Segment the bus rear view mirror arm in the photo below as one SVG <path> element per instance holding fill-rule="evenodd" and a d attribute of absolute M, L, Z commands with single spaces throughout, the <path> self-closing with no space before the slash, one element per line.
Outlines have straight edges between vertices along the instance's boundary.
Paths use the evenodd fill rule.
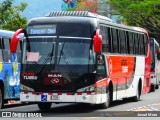
<path fill-rule="evenodd" d="M 100 53 L 101 52 L 102 44 L 102 37 L 99 32 L 101 31 L 98 29 L 97 28 L 96 33 L 94 36 L 94 52 L 96 53 Z"/>
<path fill-rule="evenodd" d="M 15 53 L 16 52 L 18 43 L 20 39 L 19 36 L 19 34 L 23 33 L 23 29 L 18 29 L 15 33 L 11 39 L 11 44 L 10 48 L 11 52 Z"/>

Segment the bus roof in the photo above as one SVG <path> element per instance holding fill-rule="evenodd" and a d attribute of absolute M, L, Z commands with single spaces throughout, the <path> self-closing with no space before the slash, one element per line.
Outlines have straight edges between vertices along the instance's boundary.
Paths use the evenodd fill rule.
<path fill-rule="evenodd" d="M 7 30 L 0 30 L 0 37 L 4 37 L 11 38 L 14 34 L 15 32 Z M 23 36 L 23 34 L 20 34 L 19 37 L 22 38 Z"/>
<path fill-rule="evenodd" d="M 14 33 L 13 31 L 4 30 L 0 30 L 0 37 L 12 37 Z"/>
<path fill-rule="evenodd" d="M 45 24 L 54 23 L 66 22 L 68 23 L 70 22 L 91 23 L 91 21 L 94 25 L 97 19 L 98 23 L 100 23 L 104 24 L 108 26 L 111 26 L 115 28 L 123 29 L 136 32 L 139 33 L 139 32 L 144 33 L 146 33 L 148 36 L 148 32 L 144 29 L 139 27 L 128 26 L 116 23 L 113 23 L 113 22 L 110 18 L 96 14 L 86 11 L 54 11 L 56 12 L 51 12 L 46 15 L 44 16 L 46 17 L 42 17 L 34 18 L 30 20 L 29 21 L 27 25 Z M 97 28 L 97 23 L 96 26 Z"/>

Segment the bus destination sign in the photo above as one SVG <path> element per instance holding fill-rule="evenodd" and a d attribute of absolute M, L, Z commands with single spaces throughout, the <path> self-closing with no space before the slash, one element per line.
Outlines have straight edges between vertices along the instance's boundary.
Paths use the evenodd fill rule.
<path fill-rule="evenodd" d="M 28 29 L 28 33 L 31 34 L 56 34 L 56 25 L 35 25 L 33 26 L 29 26 Z"/>

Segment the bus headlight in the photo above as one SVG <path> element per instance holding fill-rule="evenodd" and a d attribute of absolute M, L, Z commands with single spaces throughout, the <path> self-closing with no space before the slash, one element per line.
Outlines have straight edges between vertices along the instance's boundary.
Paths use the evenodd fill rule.
<path fill-rule="evenodd" d="M 22 84 L 20 84 L 20 89 L 26 91 L 35 91 L 33 89 L 29 87 Z"/>
<path fill-rule="evenodd" d="M 90 85 L 92 86 L 88 86 L 77 90 L 77 92 L 89 92 L 90 90 L 90 92 L 95 90 L 95 89 L 94 85 Z"/>

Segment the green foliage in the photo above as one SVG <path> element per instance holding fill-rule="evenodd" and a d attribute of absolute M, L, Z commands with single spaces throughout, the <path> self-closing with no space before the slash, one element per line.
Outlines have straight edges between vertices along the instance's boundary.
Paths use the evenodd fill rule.
<path fill-rule="evenodd" d="M 27 19 L 23 17 L 22 17 L 20 13 L 24 11 L 27 6 L 27 3 L 22 2 L 19 6 L 13 6 L 13 4 L 14 0 L 4 0 L 4 2 L 0 3 L 0 12 L 1 10 L 0 15 L 0 29 L 2 29 L 14 31 L 20 28 L 24 28 L 27 22 Z"/>
<path fill-rule="evenodd" d="M 123 16 L 122 20 L 128 24 L 128 25 L 135 26 L 143 27 L 144 28 L 149 32 L 150 36 L 160 39 L 160 4 L 160 0 L 106 0 L 106 3 L 109 4 L 110 4 L 112 11 L 112 15 L 119 15 Z"/>

